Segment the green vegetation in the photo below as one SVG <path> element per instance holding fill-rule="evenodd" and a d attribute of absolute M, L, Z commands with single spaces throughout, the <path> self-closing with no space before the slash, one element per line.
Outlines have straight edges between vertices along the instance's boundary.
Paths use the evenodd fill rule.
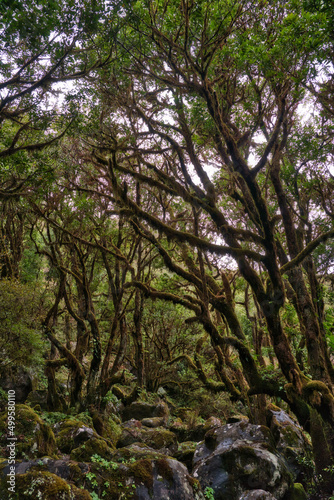
<path fill-rule="evenodd" d="M 10 368 L 23 367 L 33 377 L 36 388 L 45 388 L 45 399 L 31 416 L 28 407 L 19 409 L 44 437 L 45 451 L 37 439 L 36 455 L 55 454 L 55 445 L 79 460 L 95 455 L 94 466 L 106 466 L 95 454 L 111 453 L 121 433 L 118 420 L 104 416 L 139 399 L 153 401 L 163 397 L 171 409 L 191 408 L 185 420 L 190 433 L 212 415 L 225 419 L 236 414 L 247 414 L 253 422 L 264 424 L 267 404 L 273 403 L 292 412 L 312 439 L 317 486 L 324 495 L 331 493 L 334 433 L 334 312 L 333 93 L 333 14 L 330 1 L 191 1 L 147 0 L 103 2 L 34 0 L 27 9 L 24 1 L 1 2 L 0 116 L 0 379 Z M 73 430 L 86 424 L 94 429 L 94 436 L 86 444 L 75 446 Z M 144 461 L 133 469 L 148 482 L 150 465 Z M 169 444 L 168 435 L 152 429 L 149 439 Z M 31 451 L 30 434 L 19 446 L 21 456 Z M 61 429 L 56 439 L 49 426 L 60 423 Z M 213 498 L 209 487 L 205 498 Z M 86 476 L 93 486 L 94 476 Z"/>

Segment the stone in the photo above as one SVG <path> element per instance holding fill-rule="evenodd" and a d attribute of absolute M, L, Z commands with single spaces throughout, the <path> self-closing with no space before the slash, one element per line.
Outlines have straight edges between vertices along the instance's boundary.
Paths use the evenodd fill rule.
<path fill-rule="evenodd" d="M 197 481 L 190 477 L 185 466 L 178 461 L 166 458 L 149 461 L 141 461 L 133 464 L 131 472 L 134 477 L 136 486 L 135 497 L 138 500 L 150 500 L 154 499 L 173 500 L 204 500 L 205 498 Z"/>
<path fill-rule="evenodd" d="M 81 445 L 71 451 L 70 458 L 77 461 L 83 462 L 87 462 L 91 461 L 92 456 L 97 455 L 107 460 L 111 460 L 113 457 L 114 451 L 106 442 L 106 441 L 99 437 L 91 437 Z"/>
<path fill-rule="evenodd" d="M 23 368 L 19 366 L 8 367 L 10 368 L 0 374 L 0 386 L 6 393 L 10 390 L 15 390 L 15 399 L 16 403 L 24 403 L 29 395 L 33 388 L 33 381 L 31 376 L 28 371 Z"/>
<path fill-rule="evenodd" d="M 15 435 L 17 439 L 15 449 L 17 459 L 28 456 L 30 458 L 40 457 L 46 455 L 52 456 L 56 454 L 57 450 L 56 441 L 53 431 L 49 425 L 45 423 L 37 413 L 27 405 L 17 404 L 15 410 Z M 0 446 L 5 448 L 8 444 L 7 437 L 7 410 L 0 415 Z"/>
<path fill-rule="evenodd" d="M 42 390 L 37 390 L 30 392 L 26 400 L 26 403 L 30 405 L 33 408 L 38 405 L 39 405 L 41 409 L 46 410 L 48 409 L 47 402 L 48 391 L 44 389 Z"/>
<path fill-rule="evenodd" d="M 207 431 L 204 443 L 198 445 L 194 454 L 192 475 L 201 483 L 203 491 L 207 487 L 213 488 L 215 500 L 239 500 L 240 496 L 249 490 L 263 490 L 273 495 L 277 500 L 282 499 L 291 490 L 292 484 L 291 476 L 283 459 L 276 450 L 274 440 L 269 429 L 264 426 L 249 424 L 246 420 Z"/>
<path fill-rule="evenodd" d="M 216 417 L 212 416 L 205 421 L 203 429 L 206 432 L 210 430 L 211 429 L 220 427 L 223 425 L 222 420 Z"/>
<path fill-rule="evenodd" d="M 155 449 L 167 454 L 173 454 L 177 449 L 177 439 L 175 433 L 162 427 L 158 428 L 149 428 L 140 425 L 138 425 L 138 421 L 129 421 L 124 424 L 122 433 L 117 443 L 116 448 L 122 448 L 128 446 L 134 443 L 144 443 Z M 132 425 L 128 425 L 132 422 Z"/>
<path fill-rule="evenodd" d="M 91 497 L 88 491 L 81 489 L 74 485 L 67 482 L 56 475 L 47 471 L 40 471 L 32 470 L 25 473 L 16 475 L 15 486 L 15 493 L 9 492 L 7 486 L 1 480 L 0 492 L 2 500 L 27 500 L 32 498 L 50 500 L 91 500 Z"/>
<path fill-rule="evenodd" d="M 310 464 L 312 461 L 312 448 L 311 444 L 305 435 L 301 427 L 296 420 L 289 415 L 283 410 L 273 405 L 269 405 L 267 409 L 267 422 L 273 435 L 278 452 L 283 455 L 288 465 L 289 470 L 292 474 L 294 482 L 299 482 L 308 477 L 310 473 L 310 468 L 306 464 L 306 460 L 300 460 L 308 456 Z"/>
<path fill-rule="evenodd" d="M 67 419 L 60 423 L 55 425 L 54 427 L 56 434 L 56 439 L 57 445 L 60 451 L 64 453 L 70 453 L 73 449 L 77 448 L 86 441 L 87 441 L 93 437 L 100 438 L 100 436 L 92 429 L 87 426 L 81 421 L 74 419 Z"/>
<path fill-rule="evenodd" d="M 141 420 L 144 418 L 162 417 L 166 423 L 169 415 L 169 410 L 167 405 L 164 401 L 160 401 L 156 404 L 152 404 L 145 402 L 139 402 L 134 402 L 124 408 L 121 413 L 123 423 L 124 422 L 131 419 Z"/>
<path fill-rule="evenodd" d="M 173 454 L 174 458 L 186 465 L 189 471 L 191 471 L 193 458 L 196 450 L 197 444 L 198 443 L 190 441 L 188 442 L 179 443 L 177 451 Z"/>
<path fill-rule="evenodd" d="M 249 490 L 243 493 L 239 498 L 239 500 L 276 500 L 276 498 L 270 493 L 261 489 L 257 489 L 255 490 Z"/>
<path fill-rule="evenodd" d="M 154 417 L 150 418 L 145 418 L 141 420 L 142 425 L 147 426 L 145 427 L 155 428 L 164 425 L 164 418 L 162 417 Z"/>

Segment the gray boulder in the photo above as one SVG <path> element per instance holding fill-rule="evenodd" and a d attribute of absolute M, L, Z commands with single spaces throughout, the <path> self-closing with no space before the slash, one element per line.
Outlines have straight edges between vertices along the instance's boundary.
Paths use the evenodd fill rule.
<path fill-rule="evenodd" d="M 0 375 L 0 386 L 6 393 L 10 390 L 15 390 L 15 399 L 16 403 L 24 403 L 29 395 L 33 388 L 33 383 L 31 375 L 23 368 L 19 366 L 13 366 L 4 371 Z"/>
<path fill-rule="evenodd" d="M 155 460 L 151 461 L 150 479 L 138 484 L 135 491 L 135 496 L 137 500 L 150 500 L 154 499 L 173 500 L 204 500 L 205 497 L 201 491 L 199 486 L 194 479 L 189 476 L 187 468 L 182 464 L 176 460 L 170 459 L 164 459 L 162 460 Z"/>
<path fill-rule="evenodd" d="M 297 421 L 296 421 L 283 410 L 273 405 L 269 405 L 267 412 L 267 421 L 274 438 L 277 451 L 284 457 L 288 465 L 289 470 L 292 474 L 294 482 L 298 482 L 302 481 L 312 473 L 312 448 L 311 444 L 306 437 Z M 306 457 L 309 458 L 309 466 L 306 465 L 307 461 L 301 459 Z"/>
<path fill-rule="evenodd" d="M 271 494 L 278 500 L 283 498 L 290 490 L 292 486 L 292 480 L 291 475 L 284 460 L 276 450 L 274 441 L 269 428 L 241 421 L 211 430 L 206 434 L 204 443 L 198 445 L 193 458 L 193 476 L 200 481 L 203 491 L 207 486 L 214 490 L 215 500 L 239 500 L 241 496 L 250 490 L 262 490 Z"/>
<path fill-rule="evenodd" d="M 158 417 L 162 417 L 166 423 L 169 415 L 169 410 L 167 405 L 164 401 L 160 401 L 155 404 L 150 404 L 146 402 L 138 402 L 134 402 L 128 406 L 127 406 L 121 411 L 121 415 L 123 422 L 133 419 L 140 420 L 148 418 Z"/>
<path fill-rule="evenodd" d="M 270 493 L 261 489 L 256 489 L 258 490 L 250 490 L 245 492 L 240 496 L 239 500 L 276 500 L 274 496 Z"/>

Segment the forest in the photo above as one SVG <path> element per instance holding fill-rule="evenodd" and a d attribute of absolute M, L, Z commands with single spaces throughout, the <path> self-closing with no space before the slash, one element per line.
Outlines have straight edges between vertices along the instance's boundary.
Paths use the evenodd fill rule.
<path fill-rule="evenodd" d="M 0 458 L 0 497 L 6 499 L 169 499 L 173 500 L 334 499 L 334 97 L 334 12 L 331 0 L 30 0 L 2 0 L 0 7 Z M 221 457 L 231 481 L 223 484 L 197 456 L 228 432 L 227 422 L 236 429 L 268 429 L 277 441 L 249 451 L 246 459 Z M 304 444 L 298 454 L 290 442 L 290 458 L 278 458 L 281 415 Z M 281 465 L 279 480 L 272 484 L 273 471 L 262 480 L 263 455 L 269 451 Z M 15 468 L 10 469 L 9 435 L 16 435 Z M 65 477 L 58 472 L 60 459 L 74 470 Z M 155 444 L 166 432 L 174 444 Z M 183 490 L 174 477 L 178 463 L 177 477 L 188 478 Z M 15 487 L 5 482 L 10 470 Z M 11 407 L 15 408 L 15 423 L 9 416 Z M 192 452 L 181 447 L 192 442 Z"/>

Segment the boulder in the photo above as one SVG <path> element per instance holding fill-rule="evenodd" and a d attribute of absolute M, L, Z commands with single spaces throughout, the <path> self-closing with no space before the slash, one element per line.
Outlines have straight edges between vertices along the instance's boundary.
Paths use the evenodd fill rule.
<path fill-rule="evenodd" d="M 278 452 L 283 455 L 288 465 L 289 470 L 292 474 L 294 482 L 301 482 L 312 473 L 312 448 L 311 444 L 304 434 L 302 429 L 296 420 L 289 415 L 283 410 L 273 405 L 269 405 L 267 409 L 267 422 L 275 440 L 276 447 Z M 305 457 L 309 459 L 309 467 Z"/>
<path fill-rule="evenodd" d="M 46 455 L 52 456 L 56 454 L 57 448 L 54 434 L 50 426 L 44 422 L 36 412 L 26 405 L 18 404 L 15 409 L 15 429 L 14 434 L 17 439 L 15 448 L 16 454 L 16 458 L 19 459 L 27 456 L 32 458 L 39 457 Z M 8 444 L 7 438 L 8 436 L 7 410 L 0 415 L 0 446 L 5 448 Z"/>
<path fill-rule="evenodd" d="M 101 437 L 91 428 L 86 425 L 81 421 L 74 419 L 68 419 L 55 425 L 54 427 L 56 438 L 57 445 L 60 451 L 64 453 L 70 453 L 85 443 L 93 438 L 101 441 Z"/>
<path fill-rule="evenodd" d="M 90 438 L 82 444 L 76 448 L 71 451 L 70 458 L 77 461 L 84 462 L 90 462 L 92 458 L 95 454 L 107 460 L 111 460 L 115 451 L 108 445 L 106 441 L 101 438 L 95 436 Z"/>
<path fill-rule="evenodd" d="M 241 495 L 250 490 L 263 490 L 271 494 L 278 500 L 283 498 L 292 488 L 292 479 L 286 464 L 275 448 L 274 439 L 268 427 L 250 424 L 242 421 L 207 431 L 204 443 L 198 445 L 195 452 L 193 462 L 193 476 L 198 479 L 203 489 L 207 487 L 214 489 L 214 500 L 239 500 Z"/>
<path fill-rule="evenodd" d="M 117 443 L 116 448 L 122 448 L 128 446 L 134 443 L 144 443 L 156 450 L 159 450 L 169 455 L 173 454 L 177 449 L 177 439 L 175 433 L 162 427 L 156 428 L 148 428 L 142 425 L 139 421 L 132 419 L 132 420 L 124 423 L 122 433 Z"/>
<path fill-rule="evenodd" d="M 1 481 L 0 489 L 1 499 L 4 500 L 30 500 L 33 498 L 47 500 L 91 500 L 92 498 L 88 491 L 81 489 L 59 477 L 58 476 L 47 471 L 40 471 L 32 470 L 22 474 L 16 475 L 14 492 L 8 491 L 8 485 Z"/>
<path fill-rule="evenodd" d="M 198 424 L 193 427 L 190 427 L 185 423 L 178 420 L 172 424 L 168 429 L 175 433 L 179 442 L 193 441 L 198 442 L 204 439 L 204 437 L 208 429 L 204 429 L 204 424 Z"/>
<path fill-rule="evenodd" d="M 150 418 L 145 418 L 141 420 L 142 425 L 143 425 L 150 428 L 154 428 L 159 427 L 164 425 L 164 417 L 154 417 Z"/>
<path fill-rule="evenodd" d="M 135 498 L 138 500 L 150 500 L 154 499 L 175 500 L 204 500 L 205 498 L 197 481 L 190 477 L 186 467 L 178 461 L 172 459 L 165 458 L 157 460 L 142 460 L 135 463 L 131 469 L 131 474 L 135 481 Z"/>
<path fill-rule="evenodd" d="M 249 490 L 243 493 L 239 498 L 239 500 L 276 500 L 274 496 L 270 493 L 261 489 L 257 489 L 255 490 Z"/>
<path fill-rule="evenodd" d="M 211 416 L 205 421 L 203 429 L 206 432 L 214 428 L 222 427 L 223 423 L 222 423 L 221 419 L 217 418 L 218 417 Z"/>
<path fill-rule="evenodd" d="M 169 414 L 169 410 L 167 405 L 164 401 L 160 401 L 156 404 L 152 404 L 145 402 L 133 402 L 128 406 L 124 407 L 121 413 L 122 421 L 124 422 L 132 419 L 141 420 L 145 418 L 162 417 L 166 424 Z"/>
<path fill-rule="evenodd" d="M 18 495 L 12 498 L 16 500 L 38 498 L 45 500 L 87 500 L 91 498 L 106 498 L 112 500 L 124 499 L 149 500 L 155 499 L 172 500 L 205 500 L 198 481 L 190 476 L 185 466 L 178 461 L 156 453 L 152 454 L 152 450 L 142 448 L 139 456 L 132 447 L 131 455 L 127 455 L 118 450 L 111 461 L 97 455 L 91 463 L 80 463 L 68 460 L 52 460 L 46 457 L 37 461 L 17 463 L 16 468 L 16 482 Z M 6 500 L 11 498 L 5 495 L 5 482 L 9 467 L 8 463 L 3 469 L 0 464 L 1 475 L 0 492 L 4 492 L 0 498 Z M 45 484 L 49 480 L 49 485 Z M 83 490 L 78 489 L 83 486 Z"/>
<path fill-rule="evenodd" d="M 188 470 L 191 472 L 193 459 L 196 449 L 198 443 L 190 441 L 188 442 L 179 443 L 177 451 L 173 454 L 173 457 L 187 466 Z"/>
<path fill-rule="evenodd" d="M 26 403 L 30 405 L 32 407 L 39 406 L 41 409 L 46 410 L 48 409 L 47 400 L 48 395 L 48 391 L 44 389 L 43 390 L 39 390 L 31 391 L 28 396 L 26 400 Z"/>
<path fill-rule="evenodd" d="M 9 368 L 5 371 L 0 374 L 0 386 L 6 393 L 10 390 L 14 390 L 16 403 L 24 403 L 29 395 L 33 388 L 33 383 L 32 378 L 28 371 L 23 368 L 19 366 L 17 367 L 14 366 Z"/>

